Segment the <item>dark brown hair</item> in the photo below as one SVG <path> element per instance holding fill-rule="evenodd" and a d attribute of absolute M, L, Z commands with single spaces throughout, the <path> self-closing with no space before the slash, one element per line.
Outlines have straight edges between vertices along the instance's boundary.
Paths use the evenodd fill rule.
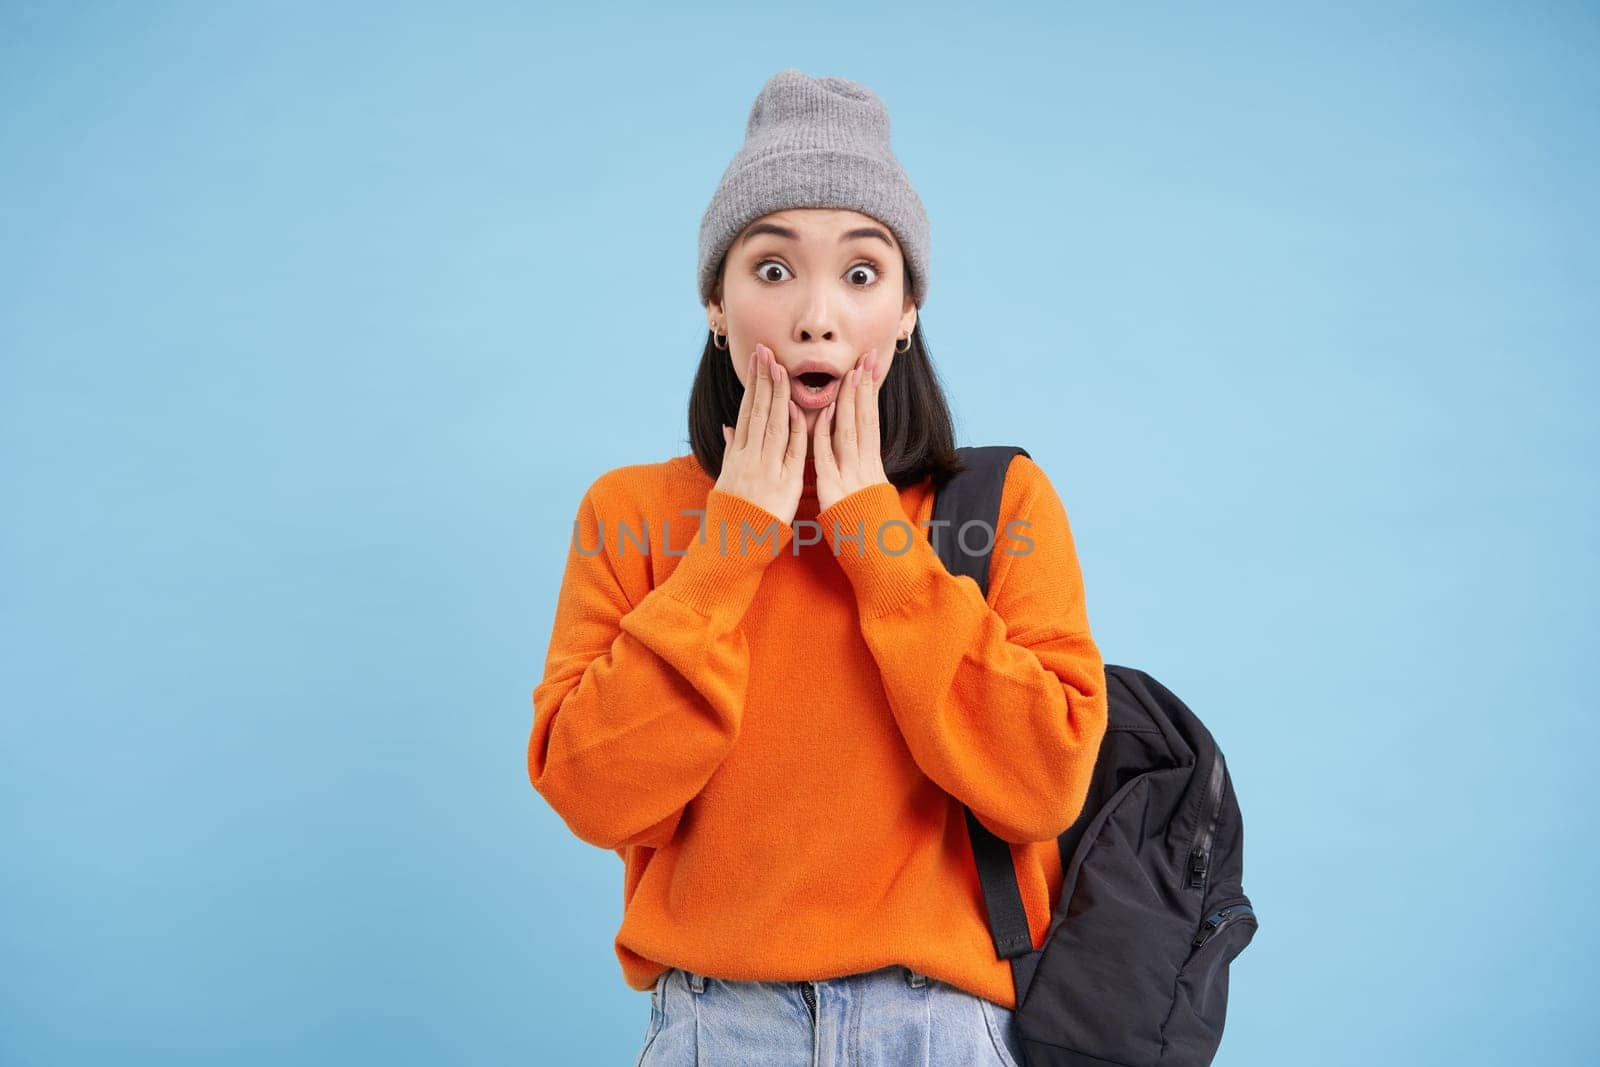
<path fill-rule="evenodd" d="M 933 476 L 935 489 L 941 488 L 950 477 L 966 468 L 955 454 L 953 423 L 946 398 L 926 349 L 919 315 L 910 337 L 909 350 L 895 353 L 888 375 L 879 387 L 881 452 L 886 478 L 899 489 Z M 689 400 L 689 444 L 701 467 L 714 479 L 720 476 L 724 447 L 721 425 L 735 425 L 744 390 L 733 368 L 729 351 L 716 345 L 709 329 Z M 720 296 L 725 259 L 719 266 L 716 295 Z M 911 292 L 910 273 L 905 271 L 905 292 Z"/>

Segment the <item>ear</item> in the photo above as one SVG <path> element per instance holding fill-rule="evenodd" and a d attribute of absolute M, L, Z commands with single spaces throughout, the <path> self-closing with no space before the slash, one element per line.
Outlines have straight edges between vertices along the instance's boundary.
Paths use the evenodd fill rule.
<path fill-rule="evenodd" d="M 722 302 L 713 298 L 706 305 L 708 328 L 714 328 L 718 320 L 725 320 Z"/>
<path fill-rule="evenodd" d="M 900 331 L 909 337 L 914 329 L 917 321 L 917 308 L 911 297 L 907 296 L 900 324 Z"/>

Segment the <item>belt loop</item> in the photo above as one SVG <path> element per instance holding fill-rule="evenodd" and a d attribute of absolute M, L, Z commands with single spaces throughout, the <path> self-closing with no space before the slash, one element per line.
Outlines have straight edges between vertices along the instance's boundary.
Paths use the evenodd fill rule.
<path fill-rule="evenodd" d="M 685 971 L 691 990 L 695 993 L 703 993 L 705 988 L 705 977 L 701 974 Z"/>
<path fill-rule="evenodd" d="M 920 988 L 924 986 L 926 981 L 926 976 L 916 971 L 908 966 L 904 967 L 908 983 L 912 988 Z"/>

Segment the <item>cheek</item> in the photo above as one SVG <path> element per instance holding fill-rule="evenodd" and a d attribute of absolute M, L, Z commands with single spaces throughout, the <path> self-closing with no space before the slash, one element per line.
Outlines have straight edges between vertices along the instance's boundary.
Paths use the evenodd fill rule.
<path fill-rule="evenodd" d="M 900 332 L 901 320 L 901 308 L 898 301 L 886 303 L 883 307 L 874 306 L 871 322 L 865 324 L 870 336 L 896 338 Z"/>

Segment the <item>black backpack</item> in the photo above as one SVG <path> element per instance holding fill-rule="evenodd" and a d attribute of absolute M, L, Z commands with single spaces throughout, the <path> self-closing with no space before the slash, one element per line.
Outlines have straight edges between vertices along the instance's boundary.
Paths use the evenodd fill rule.
<path fill-rule="evenodd" d="M 1194 712 L 1155 679 L 1139 669 L 1107 664 L 1105 668 L 1109 719 L 1081 817 L 1058 838 L 1064 878 L 1042 949 L 1033 948 L 1009 847 L 965 810 L 997 957 L 1011 960 L 1017 998 L 1016 1021 L 1028 1067 L 1136 1067 L 1211 1064 L 1224 1031 L 1229 965 L 1252 940 L 1258 921 L 1242 886 L 1242 818 L 1221 750 Z M 981 446 L 956 450 L 967 468 L 937 490 L 929 539 L 950 572 L 973 578 L 985 594 L 1006 471 L 1019 446 Z M 958 535 L 963 523 L 981 519 L 993 533 L 984 552 L 968 553 Z"/>

